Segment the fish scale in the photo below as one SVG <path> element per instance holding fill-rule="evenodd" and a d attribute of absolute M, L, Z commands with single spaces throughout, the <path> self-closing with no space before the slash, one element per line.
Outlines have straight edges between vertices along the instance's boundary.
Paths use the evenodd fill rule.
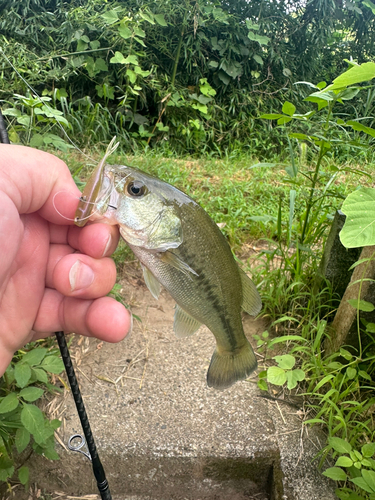
<path fill-rule="evenodd" d="M 163 181 L 132 167 L 121 165 L 112 166 L 100 164 L 88 182 L 90 193 L 95 193 L 95 199 L 85 199 L 97 207 L 90 219 L 119 225 L 120 233 L 144 267 L 145 281 L 152 294 L 157 298 L 162 284 L 177 303 L 175 314 L 174 328 L 177 336 L 186 336 L 194 333 L 204 323 L 215 336 L 216 345 L 207 374 L 207 384 L 217 389 L 228 388 L 237 381 L 247 378 L 257 365 L 254 353 L 244 333 L 241 315 L 242 309 L 253 315 L 257 315 L 261 307 L 261 300 L 254 284 L 238 266 L 227 242 L 217 225 L 199 205 L 183 192 Z M 82 201 L 77 210 L 77 224 L 82 225 L 88 206 Z M 95 183 L 100 183 L 99 190 Z"/>

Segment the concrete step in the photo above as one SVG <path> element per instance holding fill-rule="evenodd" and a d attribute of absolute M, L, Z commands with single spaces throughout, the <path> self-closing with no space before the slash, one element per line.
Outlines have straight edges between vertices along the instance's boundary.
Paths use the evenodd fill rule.
<path fill-rule="evenodd" d="M 295 406 L 262 398 L 255 382 L 241 382 L 222 392 L 206 387 L 206 373 L 215 344 L 214 336 L 204 327 L 191 338 L 176 339 L 172 330 L 173 302 L 164 292 L 158 303 L 137 287 L 129 299 L 133 304 L 133 312 L 141 316 L 142 322 L 136 322 L 132 336 L 118 345 L 103 344 L 91 338 L 88 346 L 74 344 L 72 352 L 78 364 L 77 373 L 92 428 L 114 499 L 153 500 L 249 500 L 334 500 L 334 485 L 317 471 L 312 461 L 324 439 L 316 429 L 302 431 L 301 413 Z M 59 447 L 60 461 L 52 462 L 33 456 L 30 465 L 39 487 L 52 491 L 62 491 L 74 497 L 98 493 L 89 461 L 83 456 Z M 51 405 L 64 421 L 59 435 L 65 443 L 72 434 L 82 433 L 73 401 L 69 393 L 65 400 L 59 398 Z M 255 322 L 247 316 L 244 322 L 246 334 L 262 333 L 264 327 L 263 322 Z"/>

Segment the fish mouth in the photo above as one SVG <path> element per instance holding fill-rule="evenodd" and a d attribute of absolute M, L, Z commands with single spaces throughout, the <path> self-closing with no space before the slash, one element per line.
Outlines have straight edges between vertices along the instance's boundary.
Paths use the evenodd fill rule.
<path fill-rule="evenodd" d="M 104 170 L 103 174 L 98 178 L 94 179 L 94 174 L 88 181 L 84 189 L 78 206 L 76 212 L 75 224 L 82 227 L 89 221 L 92 222 L 102 221 L 105 219 L 109 219 L 104 222 L 110 223 L 111 215 L 117 208 L 119 204 L 119 194 L 116 189 L 115 184 L 115 177 L 113 172 Z"/>

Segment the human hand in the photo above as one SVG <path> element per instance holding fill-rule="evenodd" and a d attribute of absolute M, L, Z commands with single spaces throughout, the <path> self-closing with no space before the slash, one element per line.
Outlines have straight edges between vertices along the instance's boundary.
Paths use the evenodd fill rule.
<path fill-rule="evenodd" d="M 103 224 L 92 224 L 79 229 L 63 217 L 73 220 L 80 194 L 65 164 L 52 155 L 26 147 L 0 144 L 0 376 L 4 373 L 15 351 L 28 342 L 48 336 L 53 332 L 61 330 L 99 338 L 109 342 L 118 342 L 125 337 L 130 327 L 131 321 L 128 311 L 114 299 L 103 296 L 109 293 L 115 283 L 116 271 L 114 263 L 108 257 L 116 248 L 119 236 L 116 227 Z"/>

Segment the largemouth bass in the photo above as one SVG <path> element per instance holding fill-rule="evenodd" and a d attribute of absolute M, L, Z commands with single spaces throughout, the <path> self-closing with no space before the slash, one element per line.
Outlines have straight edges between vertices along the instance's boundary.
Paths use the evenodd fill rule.
<path fill-rule="evenodd" d="M 145 281 L 152 295 L 158 298 L 162 284 L 175 300 L 174 331 L 178 338 L 191 335 L 204 323 L 215 336 L 216 345 L 207 374 L 207 385 L 220 390 L 229 387 L 237 381 L 247 378 L 258 367 L 252 347 L 244 334 L 241 315 L 241 308 L 251 315 L 257 315 L 261 308 L 261 299 L 255 286 L 248 276 L 237 266 L 227 241 L 216 224 L 200 206 L 188 196 L 173 186 L 132 167 L 116 165 L 107 165 L 102 161 L 89 179 L 77 210 L 75 223 L 81 227 L 90 219 L 118 225 L 121 235 L 142 264 Z"/>

